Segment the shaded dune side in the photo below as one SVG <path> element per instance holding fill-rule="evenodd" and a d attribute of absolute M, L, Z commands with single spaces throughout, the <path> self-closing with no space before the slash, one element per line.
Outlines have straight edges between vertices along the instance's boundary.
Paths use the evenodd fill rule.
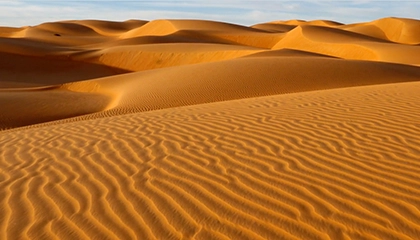
<path fill-rule="evenodd" d="M 97 78 L 125 73 L 130 72 L 128 71 L 113 67 L 106 66 L 93 63 L 74 61 L 68 58 L 48 57 L 28 56 L 17 54 L 2 52 L 0 50 L 0 73 L 1 77 L 0 82 L 0 89 L 20 87 L 28 87 L 52 85 L 56 85 L 65 83 Z"/>
<path fill-rule="evenodd" d="M 70 54 L 81 51 L 85 51 L 85 49 L 81 49 L 75 46 L 67 46 L 65 47 L 45 42 L 41 41 L 37 41 L 36 39 L 22 38 L 6 38 L 0 37 L 1 52 L 13 53 L 16 54 L 30 56 L 46 57 L 51 56 L 58 56 L 63 58 L 68 56 Z"/>
<path fill-rule="evenodd" d="M 407 64 L 420 64 L 420 47 L 406 45 L 396 44 L 389 41 L 374 37 L 340 29 L 317 26 L 299 26 L 287 33 L 285 37 L 278 42 L 272 49 L 290 48 L 334 56 L 346 59 L 353 59 L 391 62 Z"/>
<path fill-rule="evenodd" d="M 44 238 L 55 239 L 271 239 L 416 239 L 420 234 L 420 161 L 419 112 L 420 104 L 420 83 L 407 83 L 321 91 L 247 99 L 90 120 L 23 130 L 5 131 L 0 136 L 0 239 Z"/>
<path fill-rule="evenodd" d="M 86 84 L 83 93 L 79 92 L 70 91 L 56 87 L 36 88 L 31 88 L 12 90 L 8 91 L 0 90 L 0 104 L 1 108 L 0 117 L 0 130 L 24 126 L 52 121 L 60 119 L 70 118 L 82 115 L 94 113 L 103 111 L 107 109 L 113 100 L 111 95 L 106 95 L 104 92 L 100 94 L 96 93 L 89 93 Z"/>
<path fill-rule="evenodd" d="M 65 84 L 66 89 L 77 91 L 85 84 L 92 83 L 98 84 L 97 92 L 105 91 L 114 93 L 116 97 L 115 106 L 115 111 L 122 112 L 144 111 L 211 102 L 295 92 L 355 86 L 401 82 L 416 81 L 420 80 L 420 68 L 416 67 L 396 64 L 359 61 L 352 61 L 323 57 L 277 57 L 262 57 L 248 57 L 218 62 L 198 64 L 132 73 L 90 81 Z"/>
<path fill-rule="evenodd" d="M 251 26 L 253 28 L 263 30 L 269 32 L 285 33 L 290 31 L 291 30 L 296 27 L 296 26 L 284 24 L 266 23 L 260 23 L 262 24 L 258 24 Z"/>

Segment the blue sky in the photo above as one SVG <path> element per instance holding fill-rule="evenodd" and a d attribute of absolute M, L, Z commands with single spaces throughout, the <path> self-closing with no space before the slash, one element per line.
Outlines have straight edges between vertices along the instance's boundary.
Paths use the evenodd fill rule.
<path fill-rule="evenodd" d="M 157 19 L 203 19 L 223 21 L 244 25 L 250 25 L 263 22 L 278 20 L 300 19 L 307 20 L 324 19 L 333 20 L 344 23 L 349 23 L 369 21 L 384 17 L 394 16 L 420 19 L 420 0 L 410 1 L 395 1 L 385 0 L 381 1 L 353 0 L 303 0 L 299 1 L 257 0 L 242 1 L 236 0 L 194 0 L 180 1 L 176 0 L 170 1 L 157 0 L 153 1 L 137 0 L 116 1 L 104 0 L 85 1 L 81 0 L 46 0 L 42 1 L 32 0 L 0 0 L 0 26 L 19 26 L 36 25 L 43 22 L 76 19 L 97 19 L 119 21 L 134 19 L 150 20 Z"/>

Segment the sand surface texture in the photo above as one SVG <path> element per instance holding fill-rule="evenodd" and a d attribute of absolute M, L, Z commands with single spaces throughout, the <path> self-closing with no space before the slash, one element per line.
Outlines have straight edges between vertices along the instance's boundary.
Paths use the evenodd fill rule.
<path fill-rule="evenodd" d="M 200 20 L 168 20 L 111 22 L 94 20 L 56 22 L 21 28 L 0 27 L 0 239 L 328 239 L 332 240 L 365 239 L 420 239 L 420 21 L 412 19 L 386 18 L 366 23 L 343 24 L 332 21 L 277 21 L 247 26 Z"/>

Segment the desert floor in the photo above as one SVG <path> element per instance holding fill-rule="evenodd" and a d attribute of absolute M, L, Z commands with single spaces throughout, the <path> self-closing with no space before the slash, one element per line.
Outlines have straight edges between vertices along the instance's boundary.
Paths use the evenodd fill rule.
<path fill-rule="evenodd" d="M 366 23 L 344 24 L 331 21 L 278 21 L 247 26 L 201 20 L 167 20 L 114 22 L 94 20 L 54 22 L 20 28 L 0 27 L 0 239 L 328 239 L 332 240 L 363 239 L 420 239 L 420 19 L 385 18 Z"/>

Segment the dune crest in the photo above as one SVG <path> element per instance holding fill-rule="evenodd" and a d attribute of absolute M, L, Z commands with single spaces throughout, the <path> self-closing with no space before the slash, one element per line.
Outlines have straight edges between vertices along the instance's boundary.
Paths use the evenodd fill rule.
<path fill-rule="evenodd" d="M 291 31 L 272 48 L 277 49 L 289 48 L 307 51 L 334 56 L 346 59 L 369 60 L 379 60 L 377 54 L 370 49 L 359 44 L 358 42 L 367 38 L 363 35 L 356 35 L 351 33 L 328 28 L 312 26 L 298 26 Z"/>
<path fill-rule="evenodd" d="M 420 35 L 419 31 L 420 27 L 420 21 L 415 19 L 395 18 L 383 18 L 368 23 L 364 23 L 346 26 L 342 26 L 342 28 L 348 30 L 368 35 L 373 35 L 380 38 L 403 44 L 416 45 L 420 44 Z"/>
<path fill-rule="evenodd" d="M 417 239 L 420 235 L 420 49 L 419 19 L 385 18 L 366 23 L 346 24 L 325 20 L 306 21 L 302 20 L 276 21 L 246 26 L 214 21 L 161 19 L 152 21 L 132 20 L 117 22 L 98 20 L 69 20 L 19 28 L 0 27 L 0 239 L 323 239 L 327 240 L 392 239 Z"/>
<path fill-rule="evenodd" d="M 334 27 L 344 25 L 344 24 L 337 22 L 329 20 L 316 20 L 308 21 L 296 19 L 292 20 L 282 21 L 273 21 L 268 23 L 271 24 L 275 24 L 297 26 L 309 25 L 314 26 L 321 26 Z"/>
<path fill-rule="evenodd" d="M 237 58 L 261 51 L 261 49 L 243 46 L 199 43 L 166 43 L 168 44 L 161 43 L 159 44 L 153 44 L 141 45 L 137 47 L 129 46 L 115 47 L 96 52 L 97 61 L 104 65 L 124 69 L 131 71 L 139 71 L 176 66 L 187 65 L 208 62 L 213 62 Z"/>
<path fill-rule="evenodd" d="M 279 49 L 288 48 L 307 51 L 334 56 L 346 59 L 350 59 L 376 61 L 390 62 L 414 65 L 420 64 L 420 50 L 419 46 L 414 46 L 394 43 L 386 39 L 377 38 L 377 34 L 366 35 L 361 33 L 344 30 L 345 29 L 305 25 L 303 26 L 298 26 L 286 34 L 272 49 Z"/>
<path fill-rule="evenodd" d="M 106 36 L 119 36 L 122 34 L 132 30 L 133 29 L 138 28 L 148 23 L 148 21 L 136 20 L 130 20 L 122 22 L 115 22 L 95 20 L 79 20 L 77 21 L 67 21 L 70 23 L 78 24 L 84 26 L 85 26 L 93 30 L 99 34 Z"/>
<path fill-rule="evenodd" d="M 98 84 L 98 94 L 102 91 L 111 92 L 119 96 L 119 102 L 116 107 L 120 113 L 127 111 L 148 111 L 158 109 L 236 99 L 279 94 L 367 85 L 402 82 L 418 81 L 420 77 L 420 69 L 416 67 L 395 64 L 359 61 L 349 61 L 316 55 L 292 57 L 281 55 L 275 56 L 254 56 L 217 62 L 197 64 L 132 73 L 121 76 L 113 76 L 85 82 L 70 83 L 74 86 L 83 86 L 87 83 L 94 82 Z M 264 74 L 264 78 L 259 77 Z"/>

